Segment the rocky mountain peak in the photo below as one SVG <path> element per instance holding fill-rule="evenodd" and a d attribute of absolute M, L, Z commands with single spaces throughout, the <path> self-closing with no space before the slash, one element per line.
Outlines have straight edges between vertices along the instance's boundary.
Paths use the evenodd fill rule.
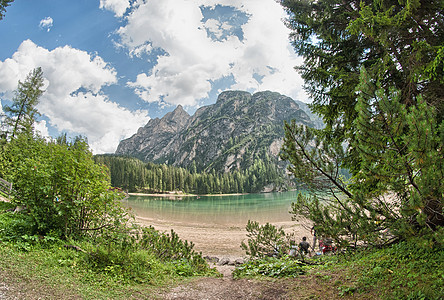
<path fill-rule="evenodd" d="M 180 120 L 181 119 L 187 119 L 191 116 L 183 109 L 182 105 L 179 104 L 173 111 L 166 114 L 162 119 Z"/>
<path fill-rule="evenodd" d="M 184 167 L 196 165 L 197 169 L 203 171 L 209 171 L 213 169 L 218 172 L 224 172 L 236 169 L 245 169 L 252 165 L 257 159 L 279 163 L 278 155 L 284 134 L 283 121 L 296 119 L 298 123 L 312 126 L 311 120 L 293 99 L 275 92 L 266 91 L 253 94 L 243 91 L 225 91 L 219 95 L 216 103 L 208 106 L 200 107 L 192 117 L 180 105 L 173 111 L 166 114 L 163 118 L 151 120 L 134 135 L 119 144 L 116 154 L 120 154 L 134 156 L 144 161 L 171 164 Z"/>

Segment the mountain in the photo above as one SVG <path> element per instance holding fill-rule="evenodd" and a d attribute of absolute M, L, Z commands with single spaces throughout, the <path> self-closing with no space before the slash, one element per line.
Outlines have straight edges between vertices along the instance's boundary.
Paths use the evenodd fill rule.
<path fill-rule="evenodd" d="M 227 91 L 220 94 L 215 104 L 199 108 L 192 117 L 180 105 L 173 111 L 160 118 L 152 119 L 133 136 L 120 142 L 116 151 L 117 155 L 128 155 L 147 161 L 195 168 L 199 171 L 208 171 L 225 172 L 235 169 L 247 169 L 258 159 L 264 161 L 271 161 L 278 164 L 278 156 L 284 135 L 283 120 L 296 119 L 298 123 L 310 126 L 315 126 L 308 116 L 294 100 L 278 93 L 268 91 L 252 94 L 242 91 Z"/>

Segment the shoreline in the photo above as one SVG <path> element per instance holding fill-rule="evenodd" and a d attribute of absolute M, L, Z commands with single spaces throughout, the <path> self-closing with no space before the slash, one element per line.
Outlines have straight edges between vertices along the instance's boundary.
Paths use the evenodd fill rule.
<path fill-rule="evenodd" d="M 248 195 L 248 193 L 244 193 L 226 194 L 199 194 L 171 193 L 162 193 L 158 194 L 148 193 L 127 193 L 127 195 L 132 196 L 141 196 L 160 197 L 199 197 L 218 196 L 233 196 Z"/>
<path fill-rule="evenodd" d="M 188 197 L 197 196 L 199 195 L 191 194 L 186 194 L 170 193 L 172 194 L 166 193 L 157 194 L 145 193 L 127 193 L 127 195 L 132 196 L 142 196 L 159 197 Z"/>

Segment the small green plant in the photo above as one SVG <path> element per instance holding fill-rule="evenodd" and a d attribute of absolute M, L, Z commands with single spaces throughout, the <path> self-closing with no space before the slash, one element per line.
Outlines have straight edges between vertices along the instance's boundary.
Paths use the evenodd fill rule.
<path fill-rule="evenodd" d="M 357 290 L 356 287 L 342 286 L 340 286 L 339 288 L 338 286 L 339 294 L 342 297 L 349 295 L 353 295 L 356 291 Z"/>
<path fill-rule="evenodd" d="M 296 277 L 300 275 L 305 274 L 305 265 L 301 262 L 297 260 L 289 259 L 266 258 L 262 259 L 251 260 L 246 263 L 242 265 L 237 267 L 233 272 L 233 278 L 238 279 L 244 277 L 249 277 L 264 276 L 277 278 L 290 277 Z"/>

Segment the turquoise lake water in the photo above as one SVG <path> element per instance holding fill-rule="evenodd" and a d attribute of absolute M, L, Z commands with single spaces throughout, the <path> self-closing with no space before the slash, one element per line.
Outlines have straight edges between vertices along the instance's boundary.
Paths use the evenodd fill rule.
<path fill-rule="evenodd" d="M 131 208 L 135 214 L 145 218 L 166 221 L 170 220 L 176 222 L 210 224 L 237 226 L 245 226 L 248 220 L 253 220 L 262 223 L 291 221 L 291 215 L 289 212 L 291 205 L 296 199 L 298 191 L 290 191 L 292 192 L 271 193 L 219 196 L 202 196 L 198 197 L 192 196 L 183 197 L 180 200 L 161 197 L 145 196 L 132 196 L 125 200 L 125 205 Z"/>

